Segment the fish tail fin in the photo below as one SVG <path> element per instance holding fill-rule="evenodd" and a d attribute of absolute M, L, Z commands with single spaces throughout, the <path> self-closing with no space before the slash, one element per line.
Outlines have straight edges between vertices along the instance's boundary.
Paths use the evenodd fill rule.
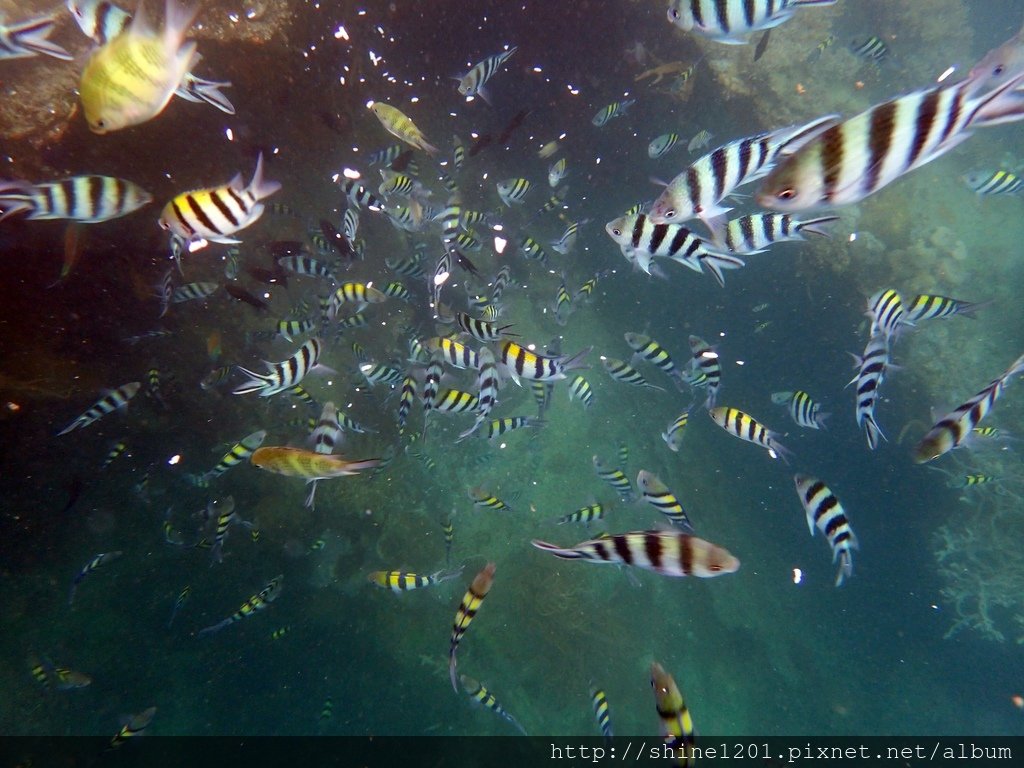
<path fill-rule="evenodd" d="M 273 194 L 281 188 L 281 182 L 265 180 L 263 174 L 263 155 L 261 151 L 258 157 L 256 168 L 251 181 L 246 191 L 256 200 L 260 200 Z"/>
<path fill-rule="evenodd" d="M 821 225 L 830 223 L 839 220 L 839 216 L 824 216 L 818 218 L 807 220 L 797 225 L 797 231 L 802 235 L 804 231 L 826 237 L 830 237 L 830 233 L 826 230 L 821 229 Z"/>
<path fill-rule="evenodd" d="M 239 371 L 251 377 L 249 381 L 244 383 L 232 391 L 233 394 L 245 394 L 253 392 L 260 392 L 274 385 L 273 376 L 270 374 L 260 374 L 240 366 L 236 366 Z"/>
<path fill-rule="evenodd" d="M 457 645 L 452 644 L 449 654 L 449 668 L 450 678 L 454 691 L 458 694 L 457 673 L 457 664 L 456 657 Z"/>
<path fill-rule="evenodd" d="M 865 431 L 868 445 L 870 450 L 876 450 L 880 440 L 887 440 L 874 418 L 873 414 L 869 414 L 864 415 L 863 424 Z"/>
<path fill-rule="evenodd" d="M 588 346 L 574 355 L 561 359 L 561 368 L 563 372 L 571 370 L 586 369 L 591 366 L 584 364 L 583 360 L 592 350 L 594 346 Z"/>
<path fill-rule="evenodd" d="M 229 87 L 233 84 L 228 81 L 211 81 L 192 76 L 192 93 L 201 100 L 215 107 L 226 114 L 234 115 L 236 111 L 231 101 L 221 92 L 220 88 Z"/>
<path fill-rule="evenodd" d="M 57 44 L 50 42 L 47 38 L 54 28 L 56 20 L 52 17 L 44 17 L 26 25 L 22 28 L 13 30 L 12 34 L 15 44 L 29 50 L 63 60 L 70 60 L 74 58 L 69 52 Z"/>
<path fill-rule="evenodd" d="M 737 257 L 724 254 L 709 253 L 700 256 L 700 263 L 702 267 L 706 267 L 716 279 L 720 286 L 724 288 L 725 282 L 724 276 L 722 272 L 723 269 L 735 269 L 745 266 L 745 262 L 741 259 Z"/>
<path fill-rule="evenodd" d="M 586 553 L 573 549 L 562 548 L 552 544 L 539 540 L 533 539 L 531 542 L 533 546 L 541 550 L 563 559 L 589 559 Z"/>

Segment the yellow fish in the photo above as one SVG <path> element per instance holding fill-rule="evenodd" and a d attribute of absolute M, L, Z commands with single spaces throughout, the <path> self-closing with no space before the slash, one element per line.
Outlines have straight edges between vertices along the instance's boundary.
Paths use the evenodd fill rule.
<path fill-rule="evenodd" d="M 409 117 L 396 108 L 381 102 L 372 102 L 370 108 L 388 132 L 415 148 L 425 151 L 432 155 L 438 154 L 440 150 L 427 142 L 422 132 Z"/>
<path fill-rule="evenodd" d="M 198 9 L 176 5 L 175 0 L 167 0 L 166 19 L 162 34 L 154 30 L 148 24 L 140 7 L 129 28 L 95 52 L 86 65 L 80 80 L 80 96 L 89 128 L 95 133 L 102 134 L 143 123 L 158 115 L 167 104 L 193 63 L 196 46 L 195 42 L 185 42 L 185 35 Z"/>
<path fill-rule="evenodd" d="M 291 477 L 298 477 L 310 481 L 352 475 L 381 465 L 381 459 L 372 459 L 349 461 L 339 455 L 329 454 L 320 454 L 300 448 L 276 446 L 258 448 L 249 459 L 253 466 L 271 472 Z"/>

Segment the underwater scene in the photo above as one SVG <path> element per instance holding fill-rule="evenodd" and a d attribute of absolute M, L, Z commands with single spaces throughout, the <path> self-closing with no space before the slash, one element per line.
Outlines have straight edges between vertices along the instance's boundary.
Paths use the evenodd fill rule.
<path fill-rule="evenodd" d="M 1024 3 L 1019 0 L 482 0 L 192 0 L 0 1 L 0 413 L 1 733 L 10 736 L 97 736 L 116 750 L 138 735 L 650 736 L 686 750 L 705 734 L 729 736 L 1021 735 L 1024 715 L 1024 325 L 1021 320 L 1024 171 Z"/>

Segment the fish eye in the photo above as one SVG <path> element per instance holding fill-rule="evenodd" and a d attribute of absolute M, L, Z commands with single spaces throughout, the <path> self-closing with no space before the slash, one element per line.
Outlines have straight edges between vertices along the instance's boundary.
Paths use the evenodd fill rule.
<path fill-rule="evenodd" d="M 721 570 L 721 566 L 716 564 L 712 564 L 708 566 L 708 570 L 713 573 L 716 573 Z"/>
<path fill-rule="evenodd" d="M 796 191 L 792 188 L 785 188 L 777 193 L 777 197 L 781 200 L 789 200 L 793 199 L 796 195 Z"/>
<path fill-rule="evenodd" d="M 666 212 L 665 211 L 664 218 L 666 219 L 670 219 L 674 218 L 676 214 L 676 210 L 670 210 Z"/>
<path fill-rule="evenodd" d="M 679 16 L 679 11 L 675 8 L 670 8 L 668 12 L 669 18 L 671 20 L 678 20 Z"/>
<path fill-rule="evenodd" d="M 613 228 L 612 232 L 614 236 L 619 236 L 623 233 L 622 232 L 621 230 L 617 228 Z"/>
<path fill-rule="evenodd" d="M 998 64 L 993 70 L 993 74 L 997 76 L 1002 75 L 1005 70 L 1004 64 Z"/>

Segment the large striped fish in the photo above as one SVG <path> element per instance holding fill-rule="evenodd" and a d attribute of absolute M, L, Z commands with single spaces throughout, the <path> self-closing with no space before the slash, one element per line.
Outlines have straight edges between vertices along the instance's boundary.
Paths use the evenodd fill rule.
<path fill-rule="evenodd" d="M 264 206 L 260 201 L 282 188 L 280 182 L 264 180 L 263 175 L 263 161 L 261 152 L 250 185 L 244 188 L 241 173 L 225 185 L 182 193 L 173 198 L 164 208 L 159 220 L 160 226 L 188 242 L 203 240 L 228 244 L 237 244 L 241 241 L 230 236 L 256 222 L 263 214 Z"/>
<path fill-rule="evenodd" d="M 800 221 L 788 214 L 755 214 L 745 216 L 729 221 L 726 228 L 724 244 L 732 253 L 745 256 L 760 253 L 775 243 L 805 240 L 803 233 L 807 231 L 827 238 L 830 234 L 820 226 L 838 220 L 839 216 L 826 216 Z"/>
<path fill-rule="evenodd" d="M 56 181 L 37 184 L 17 181 L 0 181 L 0 222 L 9 216 L 25 212 L 28 220 L 68 220 L 83 223 L 98 223 L 129 214 L 152 201 L 152 196 L 133 182 L 113 177 L 94 175 L 82 175 Z"/>
<path fill-rule="evenodd" d="M 675 577 L 693 576 L 708 578 L 738 571 L 740 561 L 725 549 L 707 541 L 685 533 L 659 530 L 649 530 L 623 533 L 582 542 L 568 549 L 536 539 L 531 541 L 535 547 L 563 559 L 580 559 L 593 562 L 631 565 L 663 575 Z"/>
<path fill-rule="evenodd" d="M 937 422 L 914 448 L 914 459 L 916 463 L 926 463 L 960 446 L 988 413 L 1012 377 L 1024 372 L 1024 355 L 1021 355 L 1005 372 L 976 394 Z"/>
<path fill-rule="evenodd" d="M 694 31 L 716 42 L 733 45 L 740 45 L 749 42 L 744 36 L 757 31 L 770 29 L 785 22 L 802 6 L 825 6 L 835 4 L 836 0 L 671 0 L 668 10 L 668 20 L 684 31 Z"/>
<path fill-rule="evenodd" d="M 269 370 L 268 374 L 259 374 L 238 365 L 238 370 L 252 378 L 234 390 L 232 394 L 244 394 L 258 391 L 261 397 L 267 397 L 293 387 L 300 383 L 304 378 L 318 363 L 321 352 L 321 343 L 319 339 L 313 338 L 305 342 L 292 356 L 278 363 L 266 363 Z"/>
<path fill-rule="evenodd" d="M 767 176 L 755 197 L 763 207 L 786 212 L 793 212 L 859 202 L 909 172 L 945 154 L 970 136 L 969 127 L 990 125 L 1021 117 L 1003 113 L 1002 106 L 1013 100 L 1012 90 L 1024 83 L 1024 74 L 987 93 L 973 98 L 971 94 L 977 88 L 969 79 L 955 85 L 921 90 L 883 102 L 851 118 L 833 125 L 796 149 Z"/>
<path fill-rule="evenodd" d="M 858 541 L 850 526 L 842 506 L 829 488 L 819 479 L 809 476 L 798 474 L 794 476 L 796 489 L 805 510 L 808 526 L 812 537 L 816 527 L 827 539 L 833 551 L 833 561 L 839 560 L 840 564 L 835 583 L 837 587 L 852 575 L 852 549 L 859 549 Z"/>

